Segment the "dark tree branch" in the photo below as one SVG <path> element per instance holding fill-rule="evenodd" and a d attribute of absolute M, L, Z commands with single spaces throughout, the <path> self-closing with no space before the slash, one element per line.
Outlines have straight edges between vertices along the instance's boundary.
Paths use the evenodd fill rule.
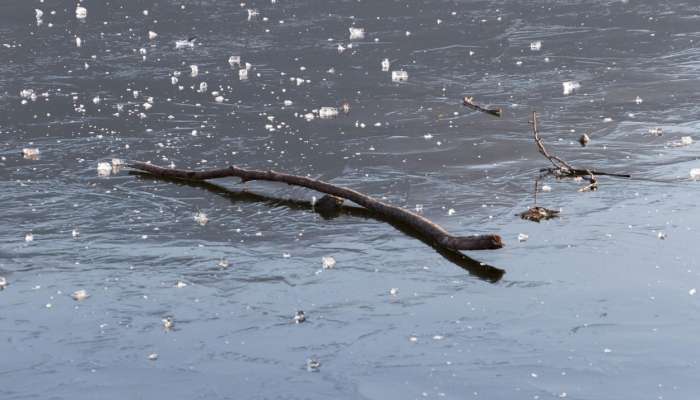
<path fill-rule="evenodd" d="M 497 249 L 503 246 L 500 236 L 493 234 L 465 236 L 453 236 L 443 228 L 422 216 L 407 210 L 380 201 L 357 191 L 299 175 L 294 175 L 272 171 L 245 169 L 233 166 L 227 168 L 196 171 L 166 168 L 136 161 L 127 165 L 137 170 L 149 173 L 157 177 L 195 181 L 229 177 L 235 177 L 240 178 L 242 182 L 257 180 L 280 182 L 292 185 L 304 187 L 334 196 L 349 200 L 377 214 L 409 226 L 419 234 L 428 238 L 441 247 L 454 250 L 474 250 Z"/>
<path fill-rule="evenodd" d="M 188 181 L 177 179 L 171 179 L 175 183 L 200 188 L 221 196 L 233 202 L 265 203 L 275 207 L 280 206 L 300 211 L 316 212 L 325 219 L 331 219 L 343 216 L 357 218 L 372 219 L 387 223 L 406 235 L 417 239 L 431 247 L 444 258 L 467 271 L 471 275 L 488 282 L 497 283 L 505 274 L 504 270 L 476 260 L 458 251 L 440 246 L 433 241 L 421 235 L 410 227 L 395 220 L 390 219 L 364 208 L 345 205 L 340 205 L 330 212 L 319 208 L 319 203 L 314 204 L 309 201 L 281 198 L 260 194 L 247 190 L 241 190 L 235 191 L 207 181 Z M 151 176 L 150 174 L 138 171 L 132 173 L 147 176 Z"/>

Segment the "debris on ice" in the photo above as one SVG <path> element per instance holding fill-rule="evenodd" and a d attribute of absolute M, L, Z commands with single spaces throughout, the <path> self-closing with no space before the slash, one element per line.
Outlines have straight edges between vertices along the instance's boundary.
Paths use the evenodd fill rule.
<path fill-rule="evenodd" d="M 566 95 L 572 94 L 576 90 L 580 89 L 580 83 L 576 81 L 566 81 L 562 83 L 563 89 L 563 94 Z"/>
<path fill-rule="evenodd" d="M 392 81 L 397 82 L 406 81 L 408 78 L 408 74 L 406 71 L 402 70 L 394 70 L 396 71 L 392 71 Z"/>

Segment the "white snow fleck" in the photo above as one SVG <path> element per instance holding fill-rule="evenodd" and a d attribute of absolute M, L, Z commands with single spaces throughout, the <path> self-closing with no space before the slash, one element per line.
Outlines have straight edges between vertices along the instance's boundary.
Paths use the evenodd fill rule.
<path fill-rule="evenodd" d="M 339 112 L 337 108 L 333 107 L 321 107 L 319 111 L 319 117 L 325 119 L 332 118 L 337 116 Z"/>
<path fill-rule="evenodd" d="M 76 7 L 75 14 L 77 19 L 85 19 L 87 16 L 87 10 L 86 8 L 79 5 Z"/>
<path fill-rule="evenodd" d="M 402 70 L 394 70 L 396 71 L 392 71 L 392 81 L 396 82 L 400 82 L 405 81 L 408 79 L 408 74 L 406 71 Z"/>
<path fill-rule="evenodd" d="M 72 293 L 71 297 L 76 301 L 82 301 L 86 299 L 90 296 L 86 290 L 82 289 L 80 290 L 78 290 Z"/>
<path fill-rule="evenodd" d="M 349 36 L 350 40 L 352 40 L 363 39 L 365 36 L 365 32 L 364 28 L 352 27 L 350 27 L 349 30 L 350 34 Z"/>
<path fill-rule="evenodd" d="M 391 64 L 389 59 L 387 58 L 386 58 L 381 61 L 381 69 L 383 72 L 387 72 L 390 70 L 390 66 Z"/>
<path fill-rule="evenodd" d="M 112 171 L 112 167 L 111 163 L 107 162 L 99 162 L 97 166 L 98 177 L 99 176 L 104 177 L 110 175 Z"/>
<path fill-rule="evenodd" d="M 195 222 L 202 226 L 206 225 L 209 221 L 209 220 L 206 213 L 199 211 L 194 216 L 194 218 Z"/>
<path fill-rule="evenodd" d="M 334 268 L 336 264 L 336 260 L 331 256 L 323 256 L 322 259 L 322 263 L 323 269 L 332 269 Z"/>
<path fill-rule="evenodd" d="M 580 89 L 580 83 L 576 81 L 566 81 L 562 83 L 563 89 L 563 94 L 566 95 L 572 94 L 576 90 Z"/>

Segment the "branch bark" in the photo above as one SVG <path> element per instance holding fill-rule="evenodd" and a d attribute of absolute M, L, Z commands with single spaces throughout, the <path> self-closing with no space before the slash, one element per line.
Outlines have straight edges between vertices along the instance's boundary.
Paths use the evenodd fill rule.
<path fill-rule="evenodd" d="M 192 181 L 201 181 L 211 179 L 230 177 L 240 178 L 242 182 L 258 180 L 279 182 L 304 187 L 334 196 L 349 200 L 365 208 L 385 217 L 404 223 L 439 246 L 455 250 L 474 250 L 497 249 L 503 247 L 503 243 L 499 235 L 492 234 L 464 236 L 456 236 L 452 235 L 440 226 L 420 215 L 399 207 L 394 206 L 357 191 L 307 177 L 277 172 L 270 170 L 266 171 L 240 168 L 235 166 L 231 166 L 227 168 L 196 171 L 161 167 L 143 162 L 135 161 L 127 165 L 132 168 L 159 177 Z"/>

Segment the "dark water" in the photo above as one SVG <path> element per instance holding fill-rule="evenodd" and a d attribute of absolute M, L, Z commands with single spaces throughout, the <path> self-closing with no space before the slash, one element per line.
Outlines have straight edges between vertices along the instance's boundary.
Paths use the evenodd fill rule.
<path fill-rule="evenodd" d="M 0 294 L 0 399 L 423 399 L 692 399 L 700 389 L 700 305 L 698 188 L 688 171 L 700 167 L 696 144 L 675 146 L 685 135 L 700 141 L 698 95 L 700 88 L 700 5 L 692 2 L 650 1 L 268 1 L 86 1 L 87 19 L 75 19 L 75 2 L 1 0 L 0 5 L 0 272 L 10 284 Z M 310 200 L 316 193 L 274 184 L 218 182 L 229 190 L 174 184 L 120 172 L 100 177 L 96 166 L 115 157 L 195 168 L 236 165 L 306 174 L 363 191 L 422 213 L 458 234 L 496 232 L 507 242 L 503 250 L 470 253 L 471 257 L 507 271 L 500 281 L 479 279 L 424 244 L 383 222 L 348 214 L 327 221 L 303 205 L 270 199 Z M 547 164 L 534 147 L 528 123 L 532 110 L 540 113 L 543 135 L 551 150 L 576 165 L 633 174 L 633 180 L 600 177 L 600 191 L 579 194 L 580 183 L 548 180 L 551 191 L 539 194 L 540 205 L 562 210 L 561 218 L 537 224 L 515 216 L 532 204 L 533 177 Z M 502 120 L 461 107 L 464 94 L 505 109 Z M 339 107 L 344 100 L 351 104 L 351 114 L 307 121 L 303 116 L 322 107 Z M 232 54 L 251 64 L 247 81 L 227 61 Z M 379 65 L 387 57 L 392 70 L 406 70 L 409 80 L 397 83 Z M 365 28 L 365 38 L 349 40 L 349 27 Z M 175 41 L 197 36 L 193 47 L 175 49 Z M 564 95 L 562 82 L 579 81 L 580 89 Z M 39 159 L 23 158 L 22 148 L 39 148 Z M 323 256 L 335 257 L 335 269 L 322 270 Z M 291 323 L 296 310 L 305 310 L 307 323 Z M 199 226 L 193 218 L 200 211 L 208 214 L 209 224 Z M 70 294 L 82 288 L 91 296 L 78 303 Z M 311 357 L 322 362 L 319 372 L 306 371 Z M 160 320 L 172 315 L 175 328 L 166 332 Z M 586 149 L 575 142 L 583 132 L 592 138 Z M 35 7 L 44 11 L 41 24 L 35 20 Z M 189 65 L 198 65 L 199 75 L 192 78 Z"/>

